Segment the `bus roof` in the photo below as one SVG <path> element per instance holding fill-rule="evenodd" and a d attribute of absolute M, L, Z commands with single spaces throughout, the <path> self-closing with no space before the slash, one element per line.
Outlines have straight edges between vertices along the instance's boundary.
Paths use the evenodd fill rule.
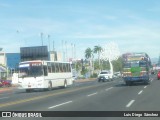
<path fill-rule="evenodd" d="M 30 61 L 25 61 L 18 63 L 21 64 L 29 63 L 36 62 L 45 62 L 48 63 L 46 62 L 57 63 L 72 63 L 70 62 L 57 61 L 50 61 L 38 60 L 34 60 Z"/>

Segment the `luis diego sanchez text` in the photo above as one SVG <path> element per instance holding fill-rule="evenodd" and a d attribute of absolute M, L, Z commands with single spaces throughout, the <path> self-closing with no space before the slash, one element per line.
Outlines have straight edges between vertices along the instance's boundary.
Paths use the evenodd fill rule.
<path fill-rule="evenodd" d="M 159 117 L 159 113 L 149 112 L 125 112 L 124 115 L 124 117 Z"/>

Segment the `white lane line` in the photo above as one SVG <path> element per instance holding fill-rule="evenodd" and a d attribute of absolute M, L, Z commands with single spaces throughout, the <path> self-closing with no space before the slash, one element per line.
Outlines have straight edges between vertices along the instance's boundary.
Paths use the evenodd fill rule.
<path fill-rule="evenodd" d="M 131 100 L 126 106 L 126 107 L 130 107 L 135 101 L 136 100 Z"/>
<path fill-rule="evenodd" d="M 88 97 L 91 96 L 98 94 L 96 93 L 98 92 L 91 94 L 87 95 Z"/>
<path fill-rule="evenodd" d="M 73 101 L 70 101 L 63 103 L 53 106 L 49 107 L 48 109 L 56 108 L 57 107 L 67 104 L 71 103 Z"/>
<path fill-rule="evenodd" d="M 5 95 L 11 95 L 13 93 L 0 93 L 0 96 Z"/>
<path fill-rule="evenodd" d="M 4 97 L 0 98 L 1 99 L 5 99 L 10 97 Z"/>
<path fill-rule="evenodd" d="M 144 91 L 142 90 L 137 94 L 139 95 Z"/>
<path fill-rule="evenodd" d="M 143 87 L 146 88 L 147 88 L 147 86 Z"/>
<path fill-rule="evenodd" d="M 104 89 L 107 91 L 113 88 L 114 87 L 109 87 L 111 88 Z"/>

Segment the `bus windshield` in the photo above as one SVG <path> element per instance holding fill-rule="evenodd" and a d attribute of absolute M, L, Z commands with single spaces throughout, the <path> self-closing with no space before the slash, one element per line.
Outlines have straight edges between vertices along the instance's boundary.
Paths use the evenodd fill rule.
<path fill-rule="evenodd" d="M 43 75 L 43 71 L 42 66 L 30 66 L 26 67 L 20 67 L 19 70 L 19 78 L 28 77 L 35 77 L 42 76 Z"/>
<path fill-rule="evenodd" d="M 145 61 L 140 61 L 139 64 L 140 67 L 147 67 L 147 62 Z"/>
<path fill-rule="evenodd" d="M 130 62 L 125 62 L 124 64 L 124 68 L 138 67 L 146 67 L 147 66 L 146 61 L 134 61 Z"/>
<path fill-rule="evenodd" d="M 130 62 L 125 62 L 123 66 L 125 67 L 123 68 L 130 68 L 131 66 Z"/>
<path fill-rule="evenodd" d="M 139 61 L 134 61 L 136 62 L 131 62 L 131 67 L 139 67 Z"/>

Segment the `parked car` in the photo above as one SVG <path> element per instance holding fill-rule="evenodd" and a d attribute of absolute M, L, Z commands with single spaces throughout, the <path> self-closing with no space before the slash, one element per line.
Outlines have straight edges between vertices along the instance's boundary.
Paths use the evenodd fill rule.
<path fill-rule="evenodd" d="M 8 87 L 12 86 L 11 81 L 12 80 L 0 80 L 0 87 Z"/>
<path fill-rule="evenodd" d="M 158 71 L 157 76 L 158 81 L 160 78 L 160 71 Z"/>
<path fill-rule="evenodd" d="M 122 76 L 120 72 L 119 72 L 115 72 L 114 74 L 115 78 L 123 77 Z"/>
<path fill-rule="evenodd" d="M 113 80 L 113 76 L 110 71 L 101 71 L 99 75 L 98 76 L 98 82 L 102 82 L 101 81 L 103 82 Z"/>
<path fill-rule="evenodd" d="M 155 73 L 155 71 L 153 70 L 151 70 L 151 74 L 154 75 Z"/>

